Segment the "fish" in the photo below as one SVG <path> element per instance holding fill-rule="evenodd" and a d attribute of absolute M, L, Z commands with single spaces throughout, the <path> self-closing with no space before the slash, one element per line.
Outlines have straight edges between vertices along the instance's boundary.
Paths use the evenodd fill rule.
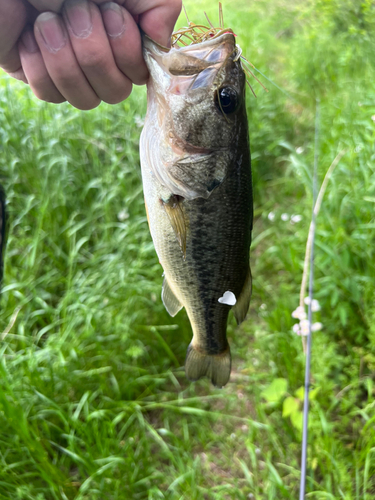
<path fill-rule="evenodd" d="M 231 354 L 226 334 L 228 315 L 231 309 L 239 325 L 244 320 L 249 307 L 251 292 L 250 249 L 253 218 L 253 199 L 250 148 L 245 100 L 246 76 L 240 60 L 241 51 L 231 31 L 222 30 L 219 34 L 187 46 L 164 47 L 143 33 L 143 54 L 150 76 L 147 85 L 147 112 L 140 140 L 140 155 L 146 213 L 153 242 L 163 270 L 162 301 L 172 318 L 184 307 L 192 327 L 193 337 L 187 351 L 185 363 L 185 374 L 189 380 L 194 381 L 207 376 L 214 385 L 221 388 L 229 381 L 231 370 Z"/>

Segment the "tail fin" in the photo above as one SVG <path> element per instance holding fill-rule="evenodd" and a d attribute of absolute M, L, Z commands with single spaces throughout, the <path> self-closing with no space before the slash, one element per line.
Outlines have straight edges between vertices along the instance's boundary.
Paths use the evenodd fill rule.
<path fill-rule="evenodd" d="M 219 354 L 209 355 L 198 351 L 191 343 L 188 348 L 185 364 L 185 372 L 188 379 L 194 381 L 206 376 L 211 379 L 213 385 L 220 388 L 227 384 L 230 377 L 231 367 L 231 358 L 229 345 L 225 351 Z"/>

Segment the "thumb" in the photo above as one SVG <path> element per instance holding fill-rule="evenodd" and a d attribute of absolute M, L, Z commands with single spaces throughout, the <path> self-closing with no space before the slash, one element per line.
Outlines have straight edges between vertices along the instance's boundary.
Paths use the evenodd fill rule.
<path fill-rule="evenodd" d="M 181 0 L 160 0 L 156 5 L 145 12 L 139 14 L 139 24 L 142 30 L 150 37 L 157 42 L 165 46 L 169 46 L 171 37 L 175 24 L 180 13 L 181 12 L 182 4 Z"/>

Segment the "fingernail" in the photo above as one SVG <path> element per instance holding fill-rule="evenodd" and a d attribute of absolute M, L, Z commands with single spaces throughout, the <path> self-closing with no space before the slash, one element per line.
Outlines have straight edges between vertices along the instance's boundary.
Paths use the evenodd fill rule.
<path fill-rule="evenodd" d="M 29 29 L 25 30 L 27 31 L 24 31 L 21 37 L 21 41 L 23 45 L 28 53 L 35 53 L 39 51 L 39 47 L 38 46 L 33 32 Z"/>
<path fill-rule="evenodd" d="M 67 20 L 72 31 L 74 35 L 80 38 L 87 38 L 91 34 L 92 30 L 92 24 L 91 13 L 89 4 L 87 0 L 67 0 L 65 4 L 65 12 Z"/>
<path fill-rule="evenodd" d="M 104 26 L 108 35 L 112 38 L 118 38 L 124 33 L 125 29 L 125 25 L 123 13 L 122 8 L 117 4 L 113 2 L 109 2 L 100 5 Z"/>
<path fill-rule="evenodd" d="M 37 20 L 35 24 L 36 27 L 40 33 L 45 44 L 49 52 L 55 53 L 65 46 L 67 39 L 63 27 L 62 22 L 58 15 L 51 12 L 45 12 L 38 16 Z"/>

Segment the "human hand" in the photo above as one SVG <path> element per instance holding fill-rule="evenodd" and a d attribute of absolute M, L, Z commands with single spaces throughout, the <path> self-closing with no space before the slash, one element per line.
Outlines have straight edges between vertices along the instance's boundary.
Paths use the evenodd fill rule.
<path fill-rule="evenodd" d="M 49 102 L 59 103 L 66 100 L 79 109 L 92 109 L 102 101 L 112 104 L 120 102 L 128 97 L 132 88 L 132 83 L 141 84 L 146 82 L 148 75 L 147 69 L 143 59 L 140 33 L 137 24 L 152 38 L 163 45 L 168 45 L 173 28 L 181 9 L 181 0 L 117 0 L 117 3 L 97 0 L 0 0 L 0 66 L 12 76 L 29 84 L 33 92 L 39 99 Z"/>

